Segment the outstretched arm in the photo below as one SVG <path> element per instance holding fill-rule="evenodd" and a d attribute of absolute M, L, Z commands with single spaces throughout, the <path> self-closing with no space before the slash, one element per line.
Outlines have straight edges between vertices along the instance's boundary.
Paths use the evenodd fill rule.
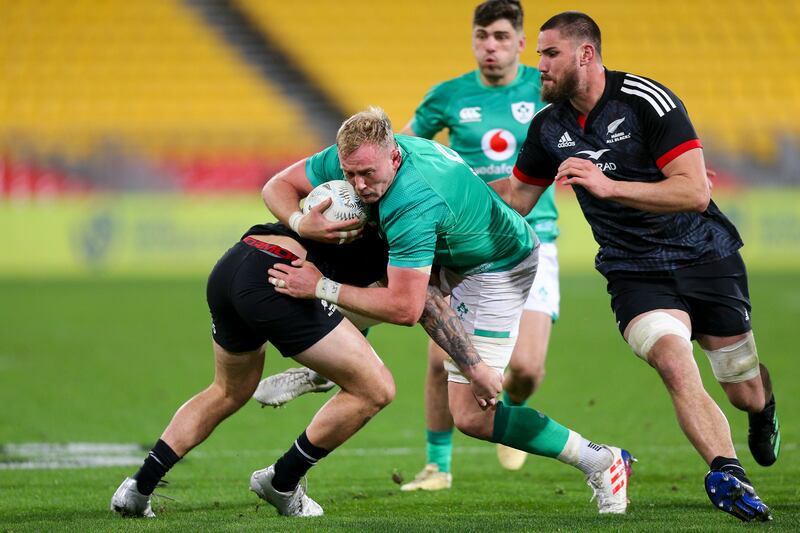
<path fill-rule="evenodd" d="M 514 209 L 523 216 L 527 216 L 533 208 L 540 197 L 547 187 L 535 185 L 527 184 L 513 176 L 493 181 L 489 184 L 502 199 Z"/>

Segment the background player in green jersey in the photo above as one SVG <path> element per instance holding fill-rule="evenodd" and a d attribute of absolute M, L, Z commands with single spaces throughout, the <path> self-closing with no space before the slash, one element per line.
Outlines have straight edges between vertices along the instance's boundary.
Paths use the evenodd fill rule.
<path fill-rule="evenodd" d="M 625 513 L 627 506 L 627 484 L 632 457 L 623 449 L 595 444 L 527 406 L 509 406 L 495 400 L 502 386 L 502 373 L 510 360 L 524 303 L 536 272 L 538 240 L 528 224 L 480 179 L 455 151 L 429 140 L 394 134 L 387 116 L 377 107 L 348 118 L 337 132 L 336 145 L 294 164 L 270 179 L 264 187 L 264 201 L 273 213 L 302 237 L 337 242 L 342 236 L 329 234 L 332 228 L 319 209 L 302 215 L 298 204 L 317 184 L 346 178 L 363 202 L 375 206 L 374 216 L 389 245 L 386 286 L 365 288 L 342 284 L 325 277 L 309 261 L 293 260 L 292 265 L 278 264 L 268 270 L 269 281 L 279 293 L 299 298 L 317 298 L 377 320 L 403 325 L 414 325 L 423 313 L 429 282 L 437 285 L 450 296 L 450 304 L 465 332 L 464 342 L 473 344 L 478 357 L 467 357 L 453 349 L 447 362 L 449 406 L 456 426 L 467 435 L 558 460 L 582 470 L 594 491 L 600 513 Z"/>
<path fill-rule="evenodd" d="M 487 0 L 476 7 L 473 19 L 473 47 L 478 69 L 434 86 L 416 110 L 414 117 L 401 133 L 431 138 L 444 129 L 448 130 L 449 144 L 485 182 L 510 176 L 520 145 L 524 141 L 533 114 L 544 106 L 540 99 L 541 84 L 538 70 L 520 63 L 520 54 L 525 48 L 522 7 L 519 3 L 506 0 Z M 550 186 L 526 218 L 541 242 L 537 274 L 522 315 L 520 330 L 504 382 L 503 402 L 510 405 L 523 405 L 542 381 L 551 327 L 559 312 L 558 258 L 555 242 L 558 232 L 554 187 Z M 449 488 L 452 482 L 451 467 L 453 421 L 447 407 L 447 375 L 443 363 L 447 356 L 435 343 L 430 341 L 425 389 L 427 464 L 414 480 L 402 486 L 402 490 L 437 490 Z M 527 454 L 499 444 L 496 451 L 501 465 L 510 470 L 522 468 Z"/>

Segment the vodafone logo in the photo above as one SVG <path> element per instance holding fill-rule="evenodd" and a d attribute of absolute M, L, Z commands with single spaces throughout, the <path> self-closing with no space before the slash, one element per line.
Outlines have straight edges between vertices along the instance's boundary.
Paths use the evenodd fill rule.
<path fill-rule="evenodd" d="M 481 146 L 484 153 L 489 159 L 496 161 L 504 161 L 510 158 L 516 153 L 517 145 L 516 139 L 510 131 L 499 128 L 487 131 L 482 137 Z"/>

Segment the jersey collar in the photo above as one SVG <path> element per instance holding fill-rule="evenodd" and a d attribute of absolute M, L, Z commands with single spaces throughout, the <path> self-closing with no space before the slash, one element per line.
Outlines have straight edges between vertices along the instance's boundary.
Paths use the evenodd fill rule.
<path fill-rule="evenodd" d="M 522 83 L 524 72 L 528 67 L 520 63 L 518 65 L 518 69 L 516 77 L 509 84 L 500 86 L 494 86 L 485 84 L 481 79 L 480 74 L 479 68 L 474 71 L 475 82 L 483 89 L 492 91 L 509 89 Z"/>
<path fill-rule="evenodd" d="M 617 79 L 616 72 L 610 71 L 604 67 L 605 79 L 605 85 L 603 93 L 596 104 L 590 112 L 588 116 L 582 116 L 570 103 L 570 107 L 577 121 L 585 132 L 593 122 L 597 115 L 601 113 L 614 90 L 617 84 Z"/>

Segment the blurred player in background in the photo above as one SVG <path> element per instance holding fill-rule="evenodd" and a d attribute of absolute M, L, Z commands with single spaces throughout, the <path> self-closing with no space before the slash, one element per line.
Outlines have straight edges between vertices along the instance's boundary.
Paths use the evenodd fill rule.
<path fill-rule="evenodd" d="M 431 139 L 442 130 L 448 129 L 449 144 L 485 182 L 509 176 L 520 145 L 524 141 L 529 124 L 536 111 L 541 109 L 539 73 L 535 68 L 520 64 L 520 55 L 526 44 L 523 28 L 523 9 L 518 1 L 489 0 L 477 6 L 473 17 L 472 42 L 478 69 L 433 87 L 416 110 L 414 117 L 401 133 Z M 523 310 L 519 332 L 504 381 L 503 403 L 514 406 L 524 405 L 544 379 L 545 361 L 551 328 L 559 313 L 559 284 L 557 251 L 555 243 L 558 232 L 554 187 L 549 187 L 526 219 L 541 241 L 537 273 Z M 452 481 L 451 468 L 453 421 L 448 409 L 447 378 L 444 363 L 447 355 L 430 341 L 425 387 L 427 464 L 414 480 L 401 487 L 403 491 L 448 489 Z M 497 451 L 500 464 L 511 471 L 523 467 L 527 453 L 498 443 Z"/>
<path fill-rule="evenodd" d="M 738 250 L 743 244 L 736 229 L 711 200 L 701 144 L 682 102 L 665 86 L 633 74 L 606 70 L 602 64 L 600 29 L 585 13 L 567 12 L 550 18 L 541 28 L 538 40 L 543 99 L 552 104 L 534 118 L 509 181 L 497 182 L 496 188 L 520 213 L 527 213 L 555 178 L 573 186 L 582 210 L 600 247 L 595 266 L 606 277 L 618 328 L 635 353 L 656 369 L 669 392 L 682 430 L 711 469 L 705 479 L 706 491 L 715 506 L 744 520 L 769 520 L 771 516 L 736 457 L 727 420 L 703 386 L 690 341 L 695 338 L 710 360 L 713 373 L 734 406 L 750 413 L 749 445 L 756 462 L 767 467 L 777 460 L 780 436 L 769 373 L 759 362 L 750 322 L 751 309 L 745 267 Z"/>
<path fill-rule="evenodd" d="M 279 292 L 301 298 L 319 298 L 372 318 L 400 325 L 413 325 L 420 319 L 430 281 L 450 295 L 450 305 L 480 357 L 473 361 L 454 351 L 447 362 L 449 406 L 456 426 L 467 435 L 558 460 L 580 469 L 595 492 L 600 513 L 624 513 L 627 507 L 627 487 L 631 457 L 622 449 L 595 444 L 529 407 L 498 404 L 494 396 L 502 391 L 502 374 L 510 360 L 523 306 L 536 272 L 538 240 L 527 222 L 491 191 L 455 151 L 432 141 L 393 133 L 389 119 L 381 109 L 373 108 L 348 118 L 337 132 L 336 144 L 287 168 L 268 181 L 264 188 L 264 201 L 279 220 L 288 222 L 303 237 L 331 239 L 322 226 L 325 217 L 304 215 L 298 211 L 299 201 L 321 182 L 346 179 L 365 203 L 375 205 L 379 229 L 386 237 L 389 248 L 386 286 L 365 288 L 338 283 L 323 276 L 311 263 L 277 264 L 269 270 L 270 281 Z M 490 369 L 477 364 L 482 359 Z"/>

